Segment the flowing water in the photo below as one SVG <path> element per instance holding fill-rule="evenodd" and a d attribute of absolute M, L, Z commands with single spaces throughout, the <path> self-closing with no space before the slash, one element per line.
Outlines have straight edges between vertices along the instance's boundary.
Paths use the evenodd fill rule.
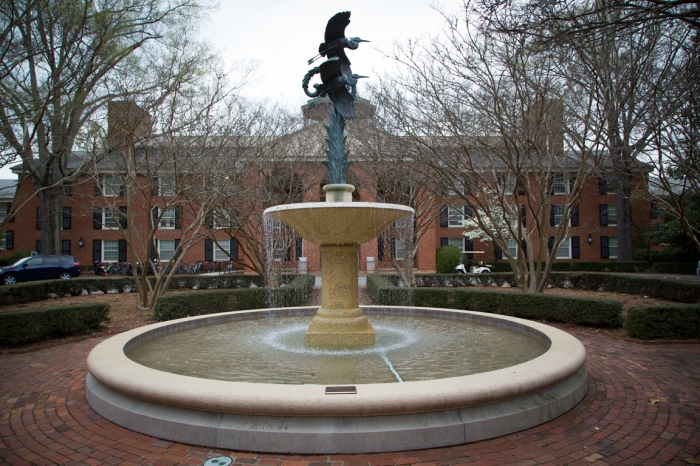
<path fill-rule="evenodd" d="M 384 383 L 438 379 L 495 370 L 521 363 L 539 356 L 549 348 L 547 344 L 524 334 L 490 325 L 447 319 L 382 315 L 370 316 L 377 335 L 377 343 L 374 347 L 346 349 L 318 349 L 305 347 L 304 338 L 310 317 L 289 317 L 240 321 L 202 327 L 171 334 L 145 343 L 132 349 L 127 356 L 140 364 L 163 371 L 202 378 L 231 381 L 286 384 L 347 384 Z"/>

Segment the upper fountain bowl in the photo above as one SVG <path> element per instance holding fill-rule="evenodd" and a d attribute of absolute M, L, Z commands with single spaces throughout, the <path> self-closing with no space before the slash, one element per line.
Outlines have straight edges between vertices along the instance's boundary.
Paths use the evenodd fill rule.
<path fill-rule="evenodd" d="M 384 229 L 393 223 L 414 213 L 414 209 L 402 205 L 364 202 L 336 202 L 320 203 L 304 203 L 281 205 L 268 208 L 264 211 L 264 215 L 280 221 L 295 229 L 305 239 L 314 243 L 324 245 L 357 244 L 366 242 L 374 238 Z"/>

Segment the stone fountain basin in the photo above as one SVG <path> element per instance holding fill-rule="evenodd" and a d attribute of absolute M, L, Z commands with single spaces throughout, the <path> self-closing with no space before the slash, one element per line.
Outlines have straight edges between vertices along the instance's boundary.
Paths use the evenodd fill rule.
<path fill-rule="evenodd" d="M 549 326 L 520 319 L 483 313 L 441 309 L 362 306 L 367 314 L 394 313 L 453 319 L 473 320 L 511 328 L 550 343 L 549 350 L 533 360 L 499 370 L 459 377 L 417 382 L 356 385 L 357 395 L 326 395 L 323 385 L 291 385 L 231 382 L 196 378 L 150 369 L 131 360 L 124 354 L 131 346 L 161 335 L 194 327 L 243 319 L 315 314 L 317 307 L 273 309 L 216 314 L 154 324 L 117 335 L 96 346 L 88 357 L 87 398 L 90 405 L 102 416 L 122 426 L 145 434 L 176 441 L 222 448 L 269 452 L 322 453 L 349 453 L 394 451 L 460 444 L 504 435 L 546 422 L 573 408 L 587 391 L 586 353 L 582 344 L 569 334 Z"/>
<path fill-rule="evenodd" d="M 303 238 L 310 242 L 323 245 L 340 244 L 358 244 L 366 242 L 376 237 L 378 233 L 396 221 L 413 214 L 413 209 L 403 205 L 363 202 L 341 203 L 343 202 L 319 203 L 303 203 L 282 205 L 271 207 L 265 210 L 263 214 L 291 226 L 300 233 Z"/>

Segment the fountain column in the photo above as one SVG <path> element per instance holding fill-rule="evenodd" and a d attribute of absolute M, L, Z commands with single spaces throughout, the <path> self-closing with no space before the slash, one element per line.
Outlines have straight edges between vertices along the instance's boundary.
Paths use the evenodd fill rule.
<path fill-rule="evenodd" d="M 359 272 L 358 261 L 359 243 L 353 244 L 322 244 L 320 248 L 322 272 L 322 304 L 307 331 L 305 340 L 306 346 L 345 346 L 374 345 L 376 341 L 375 331 L 362 310 L 358 305 L 358 278 Z M 344 202 L 352 202 L 353 185 L 344 184 L 332 184 L 324 186 L 327 203 Z"/>

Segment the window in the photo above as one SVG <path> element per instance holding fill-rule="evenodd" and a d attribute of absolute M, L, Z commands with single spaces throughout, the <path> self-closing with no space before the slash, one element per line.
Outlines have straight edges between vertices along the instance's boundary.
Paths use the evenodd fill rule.
<path fill-rule="evenodd" d="M 448 227 L 463 227 L 465 218 L 472 215 L 467 206 L 448 206 Z"/>
<path fill-rule="evenodd" d="M 103 211 L 102 225 L 102 229 L 118 229 L 118 217 L 112 214 L 116 214 L 114 213 L 111 208 L 104 208 Z"/>
<path fill-rule="evenodd" d="M 394 256 L 396 260 L 404 260 L 404 251 L 403 244 L 401 240 L 395 237 L 394 242 Z"/>
<path fill-rule="evenodd" d="M 566 194 L 567 190 L 566 175 L 562 173 L 558 173 L 553 175 L 552 192 L 554 194 Z"/>
<path fill-rule="evenodd" d="M 570 238 L 566 238 L 562 243 L 560 247 L 557 251 L 555 257 L 558 259 L 567 259 L 571 258 Z"/>
<path fill-rule="evenodd" d="M 507 241 L 507 243 L 510 255 L 514 258 L 518 257 L 517 256 L 518 250 L 518 244 L 514 239 L 510 238 Z"/>
<path fill-rule="evenodd" d="M 214 211 L 212 215 L 212 228 L 231 228 L 231 216 L 229 212 L 225 209 L 219 208 Z"/>
<path fill-rule="evenodd" d="M 156 195 L 165 196 L 175 196 L 177 192 L 177 187 L 176 180 L 174 176 L 161 176 L 155 179 L 156 183 Z"/>
<path fill-rule="evenodd" d="M 158 240 L 158 252 L 160 261 L 168 261 L 174 256 L 175 248 L 175 240 Z"/>
<path fill-rule="evenodd" d="M 464 248 L 464 239 L 462 238 L 448 238 L 448 245 L 453 246 L 459 248 L 461 252 Z"/>
<path fill-rule="evenodd" d="M 663 214 L 663 213 L 659 205 L 655 203 L 652 203 L 651 208 L 651 218 L 654 219 L 662 218 Z"/>
<path fill-rule="evenodd" d="M 617 212 L 616 205 L 604 204 L 600 204 L 600 222 L 601 226 L 617 226 Z"/>
<path fill-rule="evenodd" d="M 12 203 L 8 202 L 3 202 L 1 203 L 0 204 L 0 222 L 4 221 L 9 213 L 11 209 L 12 205 Z"/>
<path fill-rule="evenodd" d="M 109 197 L 124 196 L 124 190 L 123 181 L 121 176 L 116 174 L 107 174 L 102 176 L 102 187 L 103 195 Z"/>
<path fill-rule="evenodd" d="M 71 255 L 71 241 L 69 240 L 62 240 L 62 255 L 67 255 L 67 256 Z"/>
<path fill-rule="evenodd" d="M 215 261 L 229 261 L 230 259 L 227 253 L 230 252 L 230 240 L 219 240 L 216 242 L 214 242 L 213 259 Z"/>
<path fill-rule="evenodd" d="M 0 250 L 9 250 L 13 249 L 14 231 L 5 231 L 4 233 L 0 233 Z"/>
<path fill-rule="evenodd" d="M 602 177 L 598 179 L 599 185 L 599 194 L 604 195 L 610 195 L 615 194 L 615 188 L 614 183 L 611 183 L 605 178 Z"/>
<path fill-rule="evenodd" d="M 551 208 L 551 218 L 553 219 L 551 223 L 553 227 L 554 226 L 558 226 L 560 225 L 563 218 L 564 212 L 564 205 L 552 205 Z"/>
<path fill-rule="evenodd" d="M 176 208 L 167 208 L 162 214 L 158 226 L 159 229 L 175 229 L 176 221 Z M 160 215 L 160 208 L 159 213 Z"/>
<path fill-rule="evenodd" d="M 511 195 L 516 187 L 516 178 L 513 173 L 509 173 L 506 175 L 498 175 L 497 178 L 499 188 L 501 192 L 506 195 Z M 518 186 L 518 192 L 520 195 L 520 186 Z"/>
<path fill-rule="evenodd" d="M 119 240 L 106 240 L 102 242 L 102 262 L 118 262 L 119 254 Z"/>
<path fill-rule="evenodd" d="M 63 207 L 62 218 L 62 229 L 70 229 L 71 227 L 71 207 Z"/>
<path fill-rule="evenodd" d="M 618 237 L 608 237 L 608 242 L 609 258 L 617 258 L 618 254 Z"/>

